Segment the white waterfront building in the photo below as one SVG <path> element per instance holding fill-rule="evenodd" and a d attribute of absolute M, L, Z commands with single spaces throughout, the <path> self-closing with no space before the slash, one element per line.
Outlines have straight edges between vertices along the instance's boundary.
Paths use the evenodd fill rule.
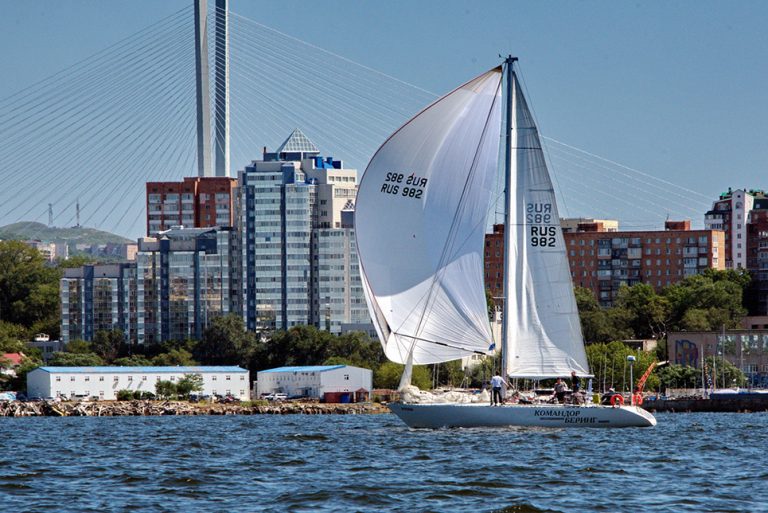
<path fill-rule="evenodd" d="M 284 393 L 291 397 L 325 398 L 329 402 L 345 402 L 362 399 L 362 396 L 367 396 L 372 391 L 372 370 L 344 365 L 330 365 L 328 366 L 303 366 L 283 367 L 257 372 L 257 393 L 259 397 L 275 392 Z"/>
<path fill-rule="evenodd" d="M 115 400 L 119 390 L 143 391 L 155 394 L 155 386 L 158 381 L 166 381 L 177 382 L 190 374 L 200 374 L 203 380 L 203 395 L 231 395 L 242 400 L 249 400 L 249 371 L 236 366 L 186 366 L 164 367 L 104 367 L 40 367 L 27 374 L 27 395 L 31 397 L 56 398 L 98 397 L 103 400 Z"/>

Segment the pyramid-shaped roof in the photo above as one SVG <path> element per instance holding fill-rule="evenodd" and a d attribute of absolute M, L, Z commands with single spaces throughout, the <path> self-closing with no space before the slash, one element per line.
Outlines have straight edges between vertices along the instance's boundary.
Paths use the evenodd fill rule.
<path fill-rule="evenodd" d="M 277 150 L 276 154 L 287 153 L 320 153 L 319 149 L 315 146 L 316 145 L 302 133 L 300 129 L 296 128 Z"/>

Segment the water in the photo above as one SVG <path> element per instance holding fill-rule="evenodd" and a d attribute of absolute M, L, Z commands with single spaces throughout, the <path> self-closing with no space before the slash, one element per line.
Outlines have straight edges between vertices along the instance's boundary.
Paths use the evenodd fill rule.
<path fill-rule="evenodd" d="M 393 415 L 70 418 L 0 418 L 0 501 L 3 511 L 101 512 L 106 511 L 273 511 L 277 512 L 356 511 L 580 512 L 585 511 L 768 511 L 768 468 L 763 457 L 768 446 L 768 414 L 659 414 L 656 428 L 613 430 L 562 430 L 527 428 L 440 430 L 409 430 Z"/>

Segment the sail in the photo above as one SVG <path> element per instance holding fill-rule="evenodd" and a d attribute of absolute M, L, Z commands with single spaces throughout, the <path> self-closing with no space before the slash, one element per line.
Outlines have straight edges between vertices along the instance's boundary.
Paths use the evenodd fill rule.
<path fill-rule="evenodd" d="M 436 101 L 396 131 L 376 152 L 362 177 L 356 200 L 355 225 L 363 285 L 373 321 L 388 359 L 405 364 L 411 351 L 414 364 L 435 363 L 457 359 L 478 352 L 487 352 L 491 339 L 483 281 L 483 248 L 486 216 L 498 163 L 500 128 L 500 94 L 501 68 L 496 68 L 476 78 Z"/>
<path fill-rule="evenodd" d="M 572 284 L 567 256 L 552 184 L 541 147 L 538 132 L 514 72 L 512 76 L 511 163 L 511 178 L 512 190 L 509 196 L 505 238 L 505 308 L 505 335 L 507 371 L 508 376 L 535 378 L 565 376 L 574 371 L 582 375 L 588 374 L 588 366 Z"/>

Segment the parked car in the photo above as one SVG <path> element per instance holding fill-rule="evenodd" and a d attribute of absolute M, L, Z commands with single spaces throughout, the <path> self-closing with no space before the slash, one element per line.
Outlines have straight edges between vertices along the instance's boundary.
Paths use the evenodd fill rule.
<path fill-rule="evenodd" d="M 284 393 L 279 393 L 275 392 L 270 394 L 265 397 L 268 401 L 281 401 L 286 400 L 288 399 L 288 395 Z"/>

